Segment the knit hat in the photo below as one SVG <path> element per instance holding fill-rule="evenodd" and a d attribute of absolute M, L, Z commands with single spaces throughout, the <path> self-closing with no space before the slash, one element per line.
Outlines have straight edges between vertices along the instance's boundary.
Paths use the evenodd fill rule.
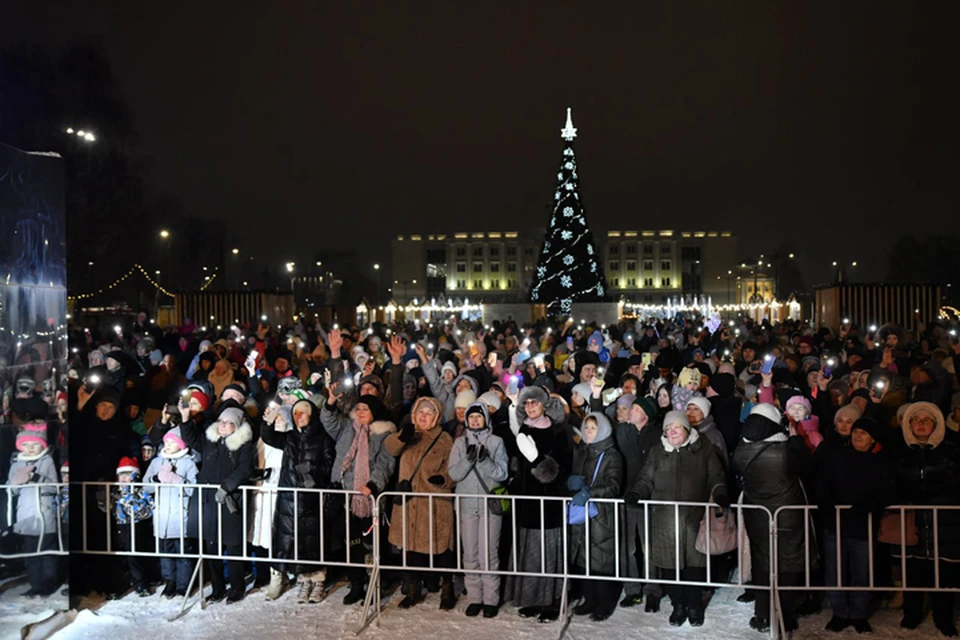
<path fill-rule="evenodd" d="M 811 405 L 808 399 L 801 395 L 794 395 L 787 400 L 785 404 L 785 411 L 789 413 L 790 407 L 794 405 L 799 404 L 803 405 L 806 409 L 808 415 L 810 415 L 812 411 Z"/>
<path fill-rule="evenodd" d="M 678 378 L 678 386 L 683 387 L 690 383 L 695 383 L 699 384 L 701 375 L 698 369 L 689 367 L 682 369 Z"/>
<path fill-rule="evenodd" d="M 762 403 L 755 406 L 745 420 L 741 430 L 741 436 L 745 441 L 756 442 L 762 441 L 772 436 L 784 433 L 781 423 L 781 414 L 774 406 L 766 403 Z"/>
<path fill-rule="evenodd" d="M 670 425 L 680 425 L 689 433 L 691 430 L 691 426 L 685 412 L 673 410 L 668 412 L 664 418 L 662 426 L 664 434 Z"/>
<path fill-rule="evenodd" d="M 441 371 L 441 376 L 448 370 L 452 372 L 455 378 L 457 375 L 458 369 L 455 363 L 448 361 L 442 366 Z"/>
<path fill-rule="evenodd" d="M 612 433 L 612 427 L 609 418 L 601 412 L 593 412 L 584 418 L 584 422 L 590 419 L 594 419 L 597 424 L 597 435 L 593 442 L 594 443 L 599 443 L 611 437 Z"/>
<path fill-rule="evenodd" d="M 589 401 L 592 394 L 591 385 L 588 383 L 578 383 L 572 387 L 572 393 L 576 393 L 585 399 Z"/>
<path fill-rule="evenodd" d="M 213 343 L 209 340 L 205 339 L 200 342 L 199 347 L 199 352 L 204 352 L 212 347 Z"/>
<path fill-rule="evenodd" d="M 202 411 L 206 411 L 209 407 L 210 403 L 209 397 L 204 393 L 197 389 L 191 390 L 190 399 L 196 399 L 200 405 Z"/>
<path fill-rule="evenodd" d="M 140 473 L 139 464 L 136 458 L 132 457 L 122 457 L 119 462 L 115 473 L 118 475 L 125 473 Z"/>
<path fill-rule="evenodd" d="M 228 422 L 233 424 L 238 427 L 245 423 L 243 411 L 238 408 L 231 407 L 220 413 L 218 420 L 222 422 Z"/>
<path fill-rule="evenodd" d="M 152 449 L 156 449 L 156 446 L 148 434 L 141 437 L 140 444 L 141 448 L 148 447 Z"/>
<path fill-rule="evenodd" d="M 478 402 L 482 403 L 493 410 L 494 412 L 499 410 L 501 406 L 501 401 L 499 395 L 495 392 L 491 390 L 481 394 L 478 398 Z"/>
<path fill-rule="evenodd" d="M 847 404 L 838 409 L 834 416 L 834 425 L 836 426 L 837 422 L 840 417 L 847 417 L 855 422 L 857 420 L 861 418 L 862 413 L 858 407 L 852 404 Z"/>
<path fill-rule="evenodd" d="M 469 421 L 468 419 L 471 414 L 477 413 L 483 416 L 485 427 L 490 427 L 487 407 L 481 402 L 475 402 L 470 404 L 466 411 L 465 420 L 469 427 Z"/>
<path fill-rule="evenodd" d="M 386 420 L 387 411 L 385 406 L 379 398 L 371 394 L 367 394 L 359 397 L 356 404 L 363 404 L 367 406 L 373 415 L 373 421 Z"/>
<path fill-rule="evenodd" d="M 23 425 L 20 432 L 17 436 L 16 441 L 16 448 L 22 452 L 25 444 L 32 442 L 37 443 L 46 449 L 47 445 L 47 425 L 42 422 L 31 422 Z"/>
<path fill-rule="evenodd" d="M 646 414 L 649 420 L 651 421 L 656 419 L 658 415 L 658 408 L 652 398 L 646 396 L 642 397 L 639 397 L 635 399 L 633 404 L 641 407 Z"/>
<path fill-rule="evenodd" d="M 623 394 L 617 399 L 616 404 L 617 407 L 625 407 L 629 408 L 636 400 L 636 396 L 633 394 Z"/>
<path fill-rule="evenodd" d="M 109 386 L 101 386 L 97 391 L 94 399 L 95 399 L 96 404 L 106 402 L 114 405 L 117 410 L 119 410 L 121 406 L 121 396 L 119 391 Z"/>
<path fill-rule="evenodd" d="M 164 435 L 162 439 L 163 443 L 172 442 L 176 443 L 178 450 L 183 450 L 187 448 L 187 446 L 185 442 L 178 434 L 173 431 L 170 431 Z"/>
<path fill-rule="evenodd" d="M 455 401 L 455 408 L 466 408 L 477 401 L 476 394 L 470 390 L 464 390 L 457 395 Z"/>
<path fill-rule="evenodd" d="M 880 428 L 879 424 L 871 418 L 867 417 L 862 417 L 855 421 L 852 427 L 852 430 L 861 430 L 869 434 L 875 441 L 879 441 L 881 439 Z"/>
<path fill-rule="evenodd" d="M 710 415 L 711 408 L 712 406 L 709 400 L 701 396 L 696 396 L 689 399 L 686 406 L 694 405 L 700 409 L 704 418 Z"/>

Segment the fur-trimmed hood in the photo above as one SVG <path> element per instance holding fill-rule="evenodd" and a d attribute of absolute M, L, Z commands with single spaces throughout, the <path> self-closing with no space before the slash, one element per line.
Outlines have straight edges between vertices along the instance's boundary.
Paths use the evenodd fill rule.
<path fill-rule="evenodd" d="M 252 441 L 254 436 L 253 430 L 245 420 L 241 425 L 239 425 L 234 433 L 226 437 L 225 441 L 227 448 L 231 451 L 237 451 L 245 444 Z M 209 442 L 216 443 L 220 438 L 217 426 L 217 422 L 213 422 L 206 430 L 206 437 Z"/>
<path fill-rule="evenodd" d="M 397 428 L 395 424 L 389 421 L 374 421 L 370 426 L 370 435 L 373 436 L 393 433 L 397 431 Z"/>

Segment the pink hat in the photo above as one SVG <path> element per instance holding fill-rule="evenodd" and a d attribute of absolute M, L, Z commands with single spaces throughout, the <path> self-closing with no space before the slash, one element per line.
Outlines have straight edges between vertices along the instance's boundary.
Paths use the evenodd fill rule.
<path fill-rule="evenodd" d="M 792 405 L 797 404 L 802 404 L 806 408 L 808 415 L 812 412 L 812 408 L 810 403 L 808 399 L 801 395 L 795 395 L 788 399 L 786 403 L 785 409 L 788 410 Z"/>
<path fill-rule="evenodd" d="M 47 447 L 47 425 L 42 422 L 31 422 L 23 425 L 21 430 L 16 439 L 16 448 L 22 452 L 25 444 L 32 442 L 38 443 L 45 448 Z"/>
<path fill-rule="evenodd" d="M 182 450 L 187 448 L 185 441 L 178 435 L 172 431 L 164 435 L 162 439 L 164 443 L 171 442 L 177 443 L 178 449 Z"/>

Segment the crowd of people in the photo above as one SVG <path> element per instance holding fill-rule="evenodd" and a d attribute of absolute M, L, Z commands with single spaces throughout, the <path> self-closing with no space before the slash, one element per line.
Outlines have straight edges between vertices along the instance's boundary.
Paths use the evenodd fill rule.
<path fill-rule="evenodd" d="M 25 549 L 52 549 L 68 535 L 71 549 L 160 551 L 160 557 L 70 554 L 70 583 L 75 592 L 186 594 L 197 551 L 230 560 L 207 560 L 211 602 L 243 600 L 249 575 L 271 601 L 292 587 L 301 603 L 320 602 L 340 575 L 350 582 L 343 604 L 359 603 L 370 586 L 365 568 L 378 534 L 384 580 L 399 584 L 402 608 L 417 606 L 428 592 L 440 592 L 440 608 L 450 610 L 465 596 L 467 616 L 493 617 L 509 601 L 522 616 L 548 623 L 559 618 L 564 581 L 533 574 L 590 574 L 572 585 L 573 613 L 604 621 L 620 606 L 656 614 L 665 595 L 671 602 L 670 625 L 704 625 L 713 584 L 727 583 L 744 561 L 729 549 L 707 555 L 701 541 L 704 513 L 730 523 L 739 502 L 751 577 L 741 600 L 754 603 L 749 627 L 764 632 L 770 628 L 770 516 L 783 506 L 776 523 L 779 585 L 802 586 L 808 577 L 822 591 L 778 591 L 787 631 L 830 601 L 829 631 L 867 631 L 880 597 L 903 610 L 901 627 L 916 629 L 925 617 L 924 592 L 896 590 L 906 580 L 910 587 L 960 588 L 960 512 L 922 507 L 960 504 L 960 347 L 953 327 L 934 321 L 913 333 L 897 326 L 817 328 L 795 321 L 776 322 L 681 316 L 631 319 L 609 326 L 574 323 L 572 318 L 526 324 L 445 319 L 346 328 L 300 322 L 284 328 L 262 322 L 220 331 L 154 326 L 143 317 L 115 329 L 71 328 L 72 360 L 59 392 L 43 397 L 36 385 L 17 393 L 0 445 L 10 509 L 4 522 Z M 65 567 L 50 555 L 25 560 L 32 594 L 49 594 L 61 584 Z M 956 636 L 952 593 L 936 592 L 931 599 L 935 626 L 945 636 Z M 82 486 L 84 514 L 68 515 L 69 490 L 30 485 L 68 480 L 117 484 Z M 877 585 L 888 592 L 831 590 L 840 575 L 843 587 Z M 710 503 L 713 508 L 668 506 L 645 501 Z M 375 527 L 375 502 L 382 493 L 385 518 Z M 916 505 L 916 511 L 887 512 L 889 505 Z M 323 495 L 289 489 L 339 489 Z M 342 571 L 320 558 L 353 564 Z"/>

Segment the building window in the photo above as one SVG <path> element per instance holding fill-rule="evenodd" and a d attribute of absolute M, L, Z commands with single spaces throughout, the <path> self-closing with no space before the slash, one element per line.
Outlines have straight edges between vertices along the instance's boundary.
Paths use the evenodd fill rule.
<path fill-rule="evenodd" d="M 476 273 L 483 273 L 483 263 L 481 262 L 474 262 L 473 265 L 473 272 Z"/>
<path fill-rule="evenodd" d="M 653 271 L 654 267 L 654 261 L 652 260 L 644 260 L 643 263 L 643 267 L 644 271 Z"/>
<path fill-rule="evenodd" d="M 475 247 L 473 250 L 473 257 L 480 258 L 484 257 L 483 256 L 483 248 L 484 247 L 480 246 L 479 247 Z"/>
<path fill-rule="evenodd" d="M 482 280 L 476 279 L 473 282 L 473 288 L 476 289 L 481 289 L 483 288 L 483 284 Z"/>
<path fill-rule="evenodd" d="M 688 247 L 683 247 L 681 252 L 683 260 L 691 261 L 700 260 L 700 247 L 694 247 L 686 246 Z"/>
<path fill-rule="evenodd" d="M 618 288 L 619 286 L 619 278 L 614 277 L 610 281 L 610 286 L 614 288 Z"/>
<path fill-rule="evenodd" d="M 651 244 L 644 244 L 643 247 L 643 254 L 646 255 L 653 255 L 654 251 L 654 246 Z"/>
<path fill-rule="evenodd" d="M 672 266 L 670 260 L 661 260 L 660 269 L 662 271 L 671 271 Z"/>
<path fill-rule="evenodd" d="M 515 246 L 511 246 L 506 248 L 506 255 L 509 257 L 515 257 L 517 254 L 517 249 Z"/>
<path fill-rule="evenodd" d="M 462 246 L 457 246 L 455 251 L 456 255 L 456 257 L 466 257 L 466 248 Z"/>
<path fill-rule="evenodd" d="M 491 288 L 495 289 L 499 289 L 500 287 L 500 283 L 499 279 L 491 279 L 490 284 Z"/>
<path fill-rule="evenodd" d="M 500 269 L 500 263 L 498 262 L 494 262 L 490 263 L 489 269 L 491 273 L 499 273 Z"/>
<path fill-rule="evenodd" d="M 629 272 L 635 272 L 637 268 L 637 264 L 636 260 L 627 260 L 626 263 L 626 270 Z"/>
<path fill-rule="evenodd" d="M 507 288 L 513 289 L 517 287 L 517 283 L 516 279 L 509 279 L 508 277 L 507 282 Z"/>
<path fill-rule="evenodd" d="M 670 255 L 671 253 L 671 246 L 668 244 L 663 244 L 660 249 L 661 256 L 662 255 Z"/>
<path fill-rule="evenodd" d="M 466 287 L 466 280 L 462 279 L 458 279 L 457 281 L 456 279 L 456 288 L 459 289 L 465 289 Z"/>
<path fill-rule="evenodd" d="M 671 278 L 669 277 L 663 277 L 665 278 L 661 278 L 661 286 L 664 287 L 670 287 L 671 285 Z"/>
<path fill-rule="evenodd" d="M 631 244 L 626 246 L 626 251 L 627 255 L 635 255 L 637 251 L 636 250 L 637 248 L 635 244 Z"/>
<path fill-rule="evenodd" d="M 646 287 L 653 287 L 654 285 L 654 280 L 652 277 L 648 277 L 643 279 L 643 286 Z"/>
<path fill-rule="evenodd" d="M 517 270 L 517 263 L 515 262 L 508 262 L 507 265 L 507 272 L 510 273 L 515 273 Z"/>
<path fill-rule="evenodd" d="M 490 257 L 499 257 L 500 253 L 500 251 L 499 247 L 490 247 L 489 249 L 489 253 Z"/>
<path fill-rule="evenodd" d="M 456 265 L 456 272 L 459 273 L 466 273 L 467 269 L 466 263 L 464 262 L 457 262 Z"/>
<path fill-rule="evenodd" d="M 531 247 L 527 247 L 524 252 L 525 254 L 528 258 L 532 258 L 534 253 L 534 249 Z"/>
<path fill-rule="evenodd" d="M 614 272 L 616 272 L 620 270 L 620 268 L 619 261 L 611 261 L 609 264 L 609 271 Z"/>
<path fill-rule="evenodd" d="M 635 278 L 628 278 L 627 281 L 627 286 L 630 288 L 636 288 L 637 284 L 637 279 Z"/>
<path fill-rule="evenodd" d="M 619 245 L 612 245 L 609 247 L 609 251 L 610 255 L 619 255 Z"/>

